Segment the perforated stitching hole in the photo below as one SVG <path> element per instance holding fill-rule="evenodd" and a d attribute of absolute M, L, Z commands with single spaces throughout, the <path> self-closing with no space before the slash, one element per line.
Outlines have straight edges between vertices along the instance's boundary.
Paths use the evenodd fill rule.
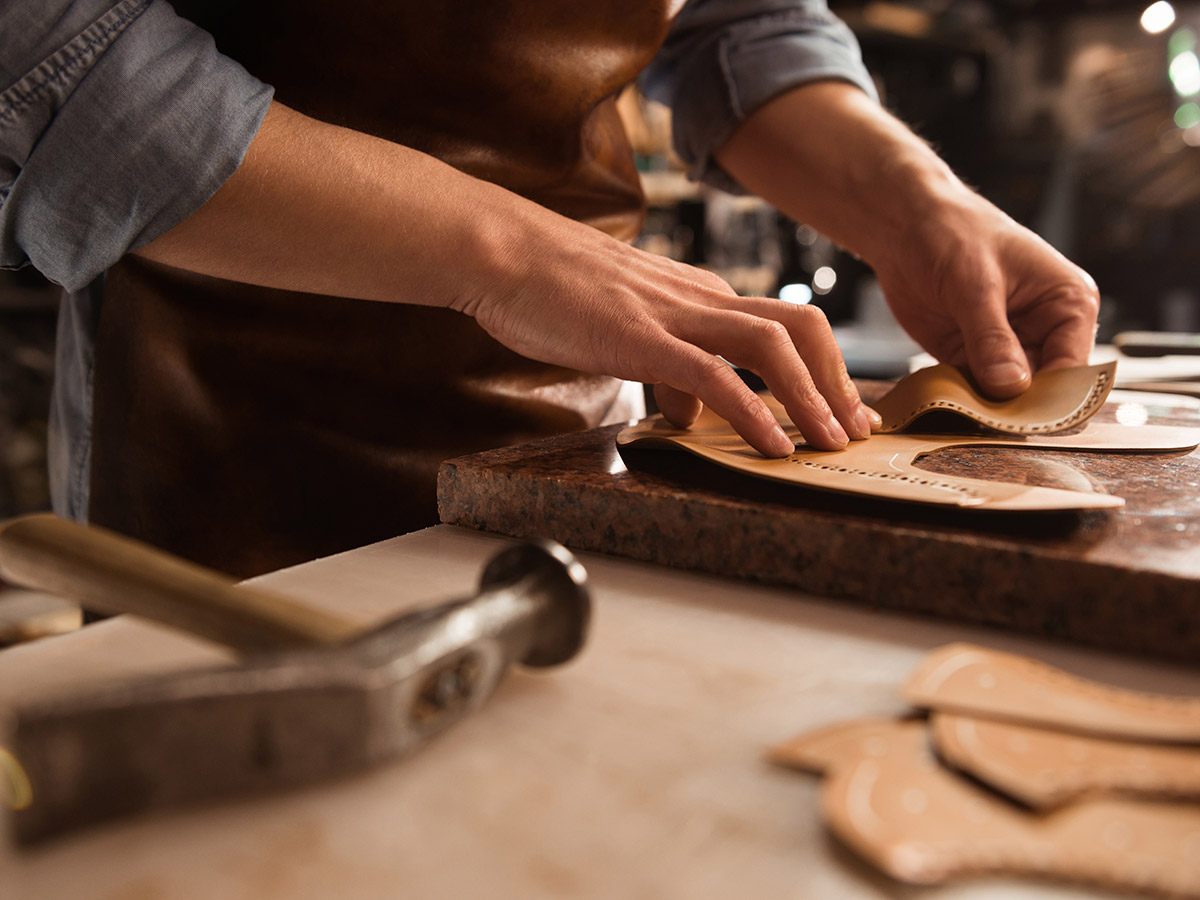
<path fill-rule="evenodd" d="M 846 474 L 858 477 L 887 480 L 914 484 L 952 492 L 964 497 L 977 498 L 982 496 L 979 492 L 960 484 L 901 473 L 866 470 L 841 466 L 834 466 L 792 457 L 789 461 L 810 469 L 837 474 Z"/>

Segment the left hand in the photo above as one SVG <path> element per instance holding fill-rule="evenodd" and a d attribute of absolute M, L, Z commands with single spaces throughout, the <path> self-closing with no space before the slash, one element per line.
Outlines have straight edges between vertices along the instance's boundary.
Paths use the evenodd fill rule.
<path fill-rule="evenodd" d="M 818 229 L 872 265 L 899 323 L 929 352 L 941 361 L 968 369 L 984 392 L 998 398 L 1012 397 L 1027 388 L 1034 370 L 1085 364 L 1093 342 L 1099 297 L 1093 279 L 1042 240 L 963 184 L 930 147 L 858 89 L 835 80 L 807 84 L 776 97 L 749 116 L 716 153 L 725 171 L 793 217 Z"/>
<path fill-rule="evenodd" d="M 1086 364 L 1095 333 L 1099 301 L 1097 287 L 1089 275 L 1032 232 L 1024 228 L 981 197 L 964 188 L 931 209 L 929 215 L 916 217 L 910 237 L 874 265 L 896 319 L 926 350 L 941 361 L 969 370 L 983 392 L 997 398 L 1016 396 L 1026 388 L 1034 371 Z"/>

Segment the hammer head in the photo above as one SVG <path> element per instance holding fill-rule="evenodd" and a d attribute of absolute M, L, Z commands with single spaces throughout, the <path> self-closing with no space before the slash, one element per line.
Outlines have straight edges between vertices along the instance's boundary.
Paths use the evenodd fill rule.
<path fill-rule="evenodd" d="M 584 569 L 565 548 L 548 542 L 515 547 L 498 554 L 484 570 L 478 595 L 405 615 L 341 646 L 263 654 L 236 666 L 180 674 L 147 682 L 128 682 L 19 707 L 0 724 L 6 755 L 0 758 L 0 782 L 11 786 L 9 828 L 17 842 L 28 843 L 114 816 L 234 794 L 272 789 L 351 772 L 410 751 L 482 704 L 512 662 L 540 668 L 570 660 L 583 644 L 590 612 Z"/>

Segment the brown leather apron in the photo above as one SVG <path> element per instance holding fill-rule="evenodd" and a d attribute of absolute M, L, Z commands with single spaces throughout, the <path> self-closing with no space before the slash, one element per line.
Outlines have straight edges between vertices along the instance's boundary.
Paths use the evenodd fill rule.
<path fill-rule="evenodd" d="M 192 559 L 246 576 L 435 523 L 437 464 L 448 457 L 597 425 L 614 404 L 618 382 L 524 360 L 489 337 L 472 320 L 449 310 L 269 290 L 195 275 L 129 257 L 108 273 L 96 349 L 90 519 Z M 643 203 L 632 158 L 613 99 L 654 55 L 669 27 L 668 0 L 451 0 L 431 3 L 408 0 L 197 2 L 175 2 L 175 7 L 213 33 L 221 50 L 276 87 L 277 99 L 309 115 L 403 143 L 627 240 L 640 228 Z"/>

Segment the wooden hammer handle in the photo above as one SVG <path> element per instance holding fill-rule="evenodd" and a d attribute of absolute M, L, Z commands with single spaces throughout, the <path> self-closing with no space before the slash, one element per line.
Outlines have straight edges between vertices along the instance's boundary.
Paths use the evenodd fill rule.
<path fill-rule="evenodd" d="M 240 585 L 233 578 L 182 560 L 102 528 L 78 524 L 49 514 L 35 514 L 0 523 L 0 574 L 9 581 L 74 600 L 91 609 L 111 613 L 128 613 L 171 625 L 246 653 L 285 648 L 339 644 L 361 632 L 362 627 L 340 616 L 256 588 Z"/>

